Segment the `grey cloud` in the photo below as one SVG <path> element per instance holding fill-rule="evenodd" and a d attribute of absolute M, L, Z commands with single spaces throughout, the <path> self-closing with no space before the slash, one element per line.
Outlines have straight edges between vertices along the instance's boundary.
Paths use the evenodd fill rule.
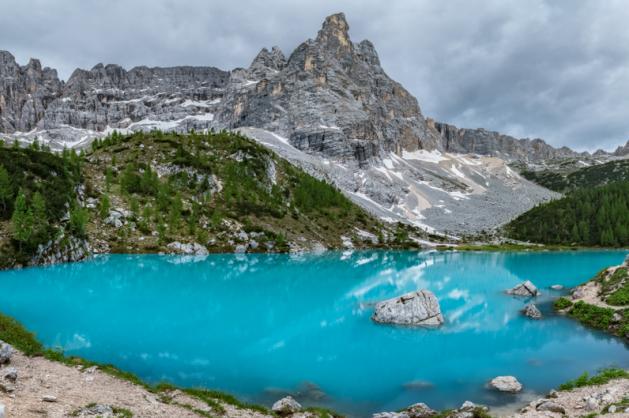
<path fill-rule="evenodd" d="M 567 145 L 580 150 L 611 149 L 629 139 L 629 28 L 629 9 L 624 1 L 541 0 L 425 1 L 319 1 L 303 2 L 283 0 L 252 1 L 154 0 L 57 0 L 3 0 L 0 4 L 0 49 L 10 50 L 23 64 L 31 57 L 41 58 L 42 64 L 58 69 L 64 79 L 77 67 L 90 68 L 99 62 L 120 64 L 124 66 L 212 65 L 225 69 L 248 65 L 261 47 L 279 45 L 287 55 L 302 41 L 315 35 L 326 15 L 339 11 L 346 12 L 354 41 L 369 38 L 376 46 L 385 70 L 417 96 L 425 115 L 463 127 L 482 127 L 521 137 L 540 137 L 555 145 Z"/>

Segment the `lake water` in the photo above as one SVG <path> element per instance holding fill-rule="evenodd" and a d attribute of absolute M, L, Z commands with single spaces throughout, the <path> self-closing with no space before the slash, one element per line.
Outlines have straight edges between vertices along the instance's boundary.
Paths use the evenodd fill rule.
<path fill-rule="evenodd" d="M 202 386 L 227 391 L 246 400 L 268 405 L 288 392 L 307 405 L 328 406 L 352 416 L 366 416 L 375 411 L 394 410 L 422 401 L 435 408 L 454 407 L 466 399 L 497 406 L 517 399 L 515 395 L 499 395 L 484 388 L 487 381 L 497 375 L 516 375 L 528 392 L 544 392 L 582 373 L 613 365 L 629 368 L 629 349 L 622 341 L 587 329 L 572 320 L 553 314 L 549 300 L 564 293 L 548 289 L 553 283 L 571 287 L 592 278 L 602 267 L 621 263 L 627 251 L 512 253 L 361 252 L 351 254 L 331 253 L 320 255 L 212 255 L 204 259 L 151 255 L 115 255 L 98 257 L 82 263 L 0 272 L 0 311 L 19 320 L 49 347 L 61 347 L 66 353 L 119 366 L 150 382 L 169 381 L 182 386 Z M 370 319 L 374 302 L 421 288 L 431 289 L 439 299 L 447 323 L 438 330 L 414 329 L 373 324 Z M 537 300 L 546 318 L 535 322 L 518 314 L 526 301 L 505 295 L 502 291 L 530 278 L 545 294 Z"/>

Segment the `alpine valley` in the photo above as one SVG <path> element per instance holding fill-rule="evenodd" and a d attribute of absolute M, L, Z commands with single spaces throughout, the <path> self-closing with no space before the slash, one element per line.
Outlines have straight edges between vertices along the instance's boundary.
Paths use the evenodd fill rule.
<path fill-rule="evenodd" d="M 10 52 L 0 50 L 0 418 L 7 416 L 299 418 L 336 417 L 411 418 L 561 417 L 626 416 L 629 412 L 629 255 L 629 142 L 613 151 L 580 152 L 551 146 L 542 139 L 521 139 L 479 128 L 462 128 L 426 117 L 412 94 L 385 73 L 373 43 L 352 41 L 344 13 L 327 16 L 319 32 L 286 55 L 277 47 L 261 50 L 248 67 L 225 71 L 214 67 L 125 68 L 112 64 L 76 69 L 66 81 L 34 58 L 22 67 Z"/>

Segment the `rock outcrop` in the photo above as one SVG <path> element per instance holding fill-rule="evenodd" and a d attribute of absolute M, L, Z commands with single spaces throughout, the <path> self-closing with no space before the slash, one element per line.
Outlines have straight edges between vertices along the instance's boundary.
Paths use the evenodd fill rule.
<path fill-rule="evenodd" d="M 522 390 L 522 385 L 515 377 L 511 376 L 498 376 L 491 380 L 489 384 L 490 387 L 501 392 L 505 392 L 514 393 L 518 392 Z"/>
<path fill-rule="evenodd" d="M 520 284 L 519 284 L 513 288 L 506 291 L 507 294 L 515 296 L 530 297 L 535 297 L 541 294 L 537 288 L 531 281 L 528 280 Z"/>
<path fill-rule="evenodd" d="M 535 304 L 532 303 L 528 303 L 522 311 L 523 315 L 524 315 L 532 319 L 540 319 L 542 318 L 542 314 Z"/>
<path fill-rule="evenodd" d="M 9 363 L 14 352 L 14 350 L 12 346 L 0 340 L 0 365 L 4 364 Z"/>
<path fill-rule="evenodd" d="M 287 396 L 275 402 L 272 406 L 272 411 L 277 414 L 281 416 L 287 416 L 301 411 L 302 407 L 297 401 L 290 396 Z"/>
<path fill-rule="evenodd" d="M 411 292 L 404 295 L 377 303 L 372 318 L 374 322 L 413 326 L 425 326 L 430 327 L 443 325 L 444 321 L 440 308 L 438 300 L 432 292 L 428 290 L 421 290 L 419 291 Z"/>
<path fill-rule="evenodd" d="M 615 150 L 614 155 L 623 157 L 625 156 L 629 156 L 629 139 L 624 146 L 620 146 Z"/>

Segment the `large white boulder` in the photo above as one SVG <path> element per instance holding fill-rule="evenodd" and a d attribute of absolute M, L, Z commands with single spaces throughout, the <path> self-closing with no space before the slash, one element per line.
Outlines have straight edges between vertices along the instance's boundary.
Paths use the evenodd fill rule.
<path fill-rule="evenodd" d="M 290 396 L 287 396 L 275 402 L 272 406 L 272 411 L 279 415 L 283 416 L 286 415 L 290 415 L 301 411 L 302 407 L 297 401 Z"/>
<path fill-rule="evenodd" d="M 206 247 L 198 243 L 183 243 L 177 241 L 168 243 L 167 248 L 177 254 L 192 255 L 204 256 L 209 254 L 209 253 Z"/>
<path fill-rule="evenodd" d="M 404 295 L 377 303 L 372 318 L 375 322 L 382 323 L 417 326 L 439 326 L 443 324 L 444 320 L 438 301 L 434 294 L 428 290 L 421 290 L 408 293 Z"/>
<path fill-rule="evenodd" d="M 514 393 L 518 392 L 522 390 L 522 385 L 515 377 L 511 376 L 498 376 L 491 380 L 489 384 L 491 388 L 495 389 L 502 392 L 507 392 Z"/>
<path fill-rule="evenodd" d="M 534 297 L 540 295 L 538 288 L 530 281 L 528 280 L 519 284 L 513 288 L 506 291 L 509 295 L 528 297 Z"/>

